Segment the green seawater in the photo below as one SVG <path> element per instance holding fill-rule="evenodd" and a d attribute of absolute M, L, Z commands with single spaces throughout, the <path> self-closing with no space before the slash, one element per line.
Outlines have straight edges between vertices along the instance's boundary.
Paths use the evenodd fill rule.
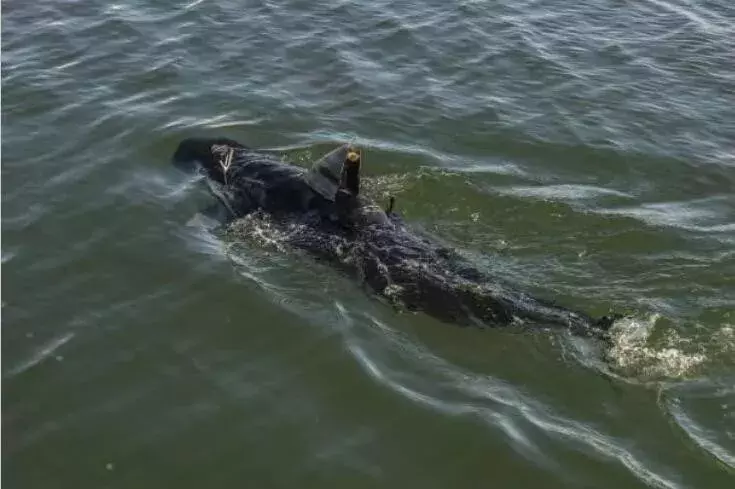
<path fill-rule="evenodd" d="M 445 488 L 723 488 L 735 486 L 735 8 L 730 0 L 452 1 L 322 0 L 70 1 L 2 2 L 2 482 L 6 488 Z M 267 221 L 248 220 L 249 240 L 232 239 L 191 219 L 210 201 L 200 181 L 174 171 L 169 160 L 181 138 L 223 135 L 305 165 L 343 141 L 352 141 L 365 150 L 366 191 L 381 202 L 392 194 L 407 221 L 467 254 L 478 267 L 521 288 L 598 316 L 614 309 L 632 316 L 616 325 L 610 349 L 551 330 L 527 332 L 462 328 L 395 309 L 366 294 L 358 283 L 282 247 Z"/>

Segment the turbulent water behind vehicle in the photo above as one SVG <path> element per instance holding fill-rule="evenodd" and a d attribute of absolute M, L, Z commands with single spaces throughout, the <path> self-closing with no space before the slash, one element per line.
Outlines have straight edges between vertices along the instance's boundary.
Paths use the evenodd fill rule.
<path fill-rule="evenodd" d="M 729 0 L 459 1 L 334 1 L 52 2 L 3 2 L 2 15 L 2 307 L 3 481 L 10 487 L 341 487 L 728 488 L 735 480 L 735 9 Z M 477 267 L 521 289 L 597 316 L 613 311 L 632 315 L 615 325 L 610 347 L 554 331 L 460 328 L 396 309 L 372 297 L 351 279 L 284 246 L 278 226 L 256 214 L 225 230 L 208 228 L 195 214 L 211 201 L 201 180 L 174 171 L 169 160 L 179 141 L 187 136 L 226 136 L 303 165 L 348 140 L 363 149 L 366 193 L 384 203 L 391 194 L 406 220 L 469 257 Z"/>

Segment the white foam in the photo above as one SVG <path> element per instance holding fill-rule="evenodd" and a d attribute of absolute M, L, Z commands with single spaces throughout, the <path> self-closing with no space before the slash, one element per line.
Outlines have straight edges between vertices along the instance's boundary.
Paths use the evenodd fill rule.
<path fill-rule="evenodd" d="M 656 322 L 660 316 L 654 314 L 645 320 L 634 318 L 625 318 L 616 322 L 610 330 L 612 345 L 607 352 L 607 359 L 614 370 L 641 378 L 679 378 L 684 377 L 691 373 L 708 358 L 701 352 L 685 352 L 679 346 L 686 342 L 672 329 L 668 330 L 664 337 L 664 344 L 659 346 L 651 346 L 649 342 Z"/>

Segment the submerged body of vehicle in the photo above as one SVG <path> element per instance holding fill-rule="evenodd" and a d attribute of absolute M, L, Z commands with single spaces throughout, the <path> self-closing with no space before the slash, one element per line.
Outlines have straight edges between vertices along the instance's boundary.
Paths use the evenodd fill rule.
<path fill-rule="evenodd" d="M 409 310 L 422 311 L 441 320 L 458 324 L 494 327 L 519 324 L 543 327 L 552 326 L 568 328 L 573 334 L 603 338 L 617 316 L 604 316 L 598 319 L 534 297 L 501 283 L 476 267 L 453 250 L 411 229 L 392 209 L 383 210 L 359 194 L 360 153 L 346 144 L 323 157 L 310 169 L 288 164 L 269 154 L 250 149 L 235 141 L 221 138 L 191 138 L 180 142 L 172 161 L 181 170 L 204 172 L 218 201 L 220 220 L 228 222 L 255 212 L 263 212 L 289 229 L 285 236 L 286 244 L 327 262 L 367 284 L 375 293 Z"/>

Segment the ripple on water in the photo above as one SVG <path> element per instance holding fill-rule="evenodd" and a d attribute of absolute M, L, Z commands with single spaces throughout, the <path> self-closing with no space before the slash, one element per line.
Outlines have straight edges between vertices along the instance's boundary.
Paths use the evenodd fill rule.
<path fill-rule="evenodd" d="M 141 236 L 159 232 L 160 221 L 133 221 L 124 238 L 111 232 L 137 210 L 151 215 L 159 204 L 169 209 L 191 197 L 194 181 L 172 182 L 152 168 L 170 156 L 172 142 L 191 133 L 222 133 L 256 145 L 284 145 L 282 150 L 347 138 L 374 150 L 365 190 L 373 195 L 409 193 L 431 226 L 441 219 L 455 242 L 517 253 L 530 264 L 515 268 L 531 282 L 547 280 L 532 270 L 553 271 L 570 277 L 569 297 L 612 296 L 666 307 L 692 287 L 701 287 L 696 306 L 732 309 L 725 271 L 729 257 L 716 258 L 733 243 L 731 192 L 735 122 L 732 100 L 733 9 L 728 1 L 649 0 L 626 3 L 625 9 L 613 2 L 560 3 L 554 0 L 429 2 L 355 1 L 303 2 L 229 2 L 58 2 L 46 1 L 3 3 L 3 232 L 10 245 L 2 250 L 3 271 L 32 299 L 49 295 L 76 308 L 88 307 L 79 297 L 99 299 L 106 313 L 78 311 L 83 317 L 113 320 L 126 300 L 112 283 L 124 285 L 125 277 L 98 275 L 118 254 L 92 268 L 89 256 L 101 244 L 126 256 L 171 262 Z M 253 247 L 245 250 L 217 234 L 206 221 L 175 231 L 194 252 L 214 259 L 186 263 L 211 275 L 214 262 L 232 259 L 239 274 L 275 303 L 311 324 L 341 333 L 350 356 L 366 375 L 398 397 L 441 414 L 475 419 L 524 456 L 564 477 L 578 468 L 540 442 L 550 436 L 619 465 L 649 485 L 676 488 L 675 476 L 657 462 L 695 473 L 707 464 L 677 465 L 677 453 L 642 453 L 643 435 L 616 436 L 610 426 L 559 414 L 565 408 L 540 401 L 536 383 L 522 386 L 460 368 L 372 315 L 371 305 L 352 307 L 323 300 L 323 274 L 284 253 L 280 235 L 266 220 L 242 223 Z M 733 366 L 733 326 L 718 319 L 673 327 L 644 314 L 615 326 L 607 364 L 591 363 L 593 352 L 581 351 L 581 362 L 624 379 L 662 386 L 661 407 L 695 446 L 733 468 L 732 378 L 715 379 Z M 44 406 L 48 420 L 29 427 L 27 445 L 48 446 L 47 433 L 68 431 L 74 439 L 91 415 L 105 429 L 104 410 L 126 419 L 150 386 L 105 385 L 112 374 L 101 369 L 53 387 L 64 393 L 82 381 L 104 395 L 64 417 Z M 167 442 L 165 436 L 183 431 L 191 417 L 219 418 L 208 398 L 132 425 L 125 449 Z M 99 343 L 57 330 L 24 349 L 3 374 L 20 384 L 70 345 L 92 355 Z M 606 249 L 586 262 L 580 238 L 611 228 L 609 217 L 631 219 L 646 226 L 645 232 L 621 232 L 616 239 L 625 252 L 612 257 L 609 272 L 594 262 Z M 547 206 L 539 218 L 527 201 L 569 202 L 586 217 L 562 225 L 574 264 L 556 257 L 560 239 L 524 223 L 550 219 Z M 236 363 L 232 370 L 204 372 L 209 382 L 220 383 L 230 398 L 254 396 L 261 378 L 247 378 Z M 390 443 L 372 427 L 317 454 L 325 459 L 353 443 Z M 691 259 L 666 261 L 678 238 L 691 235 L 707 245 L 686 242 Z M 595 281 L 644 265 L 644 273 L 597 287 Z M 442 209 L 456 205 L 457 195 L 466 200 L 467 225 Z M 138 289 L 152 271 L 145 262 L 129 269 Z M 74 276 L 53 283 L 45 273 L 62 267 Z M 380 467 L 354 462 L 372 475 L 385 475 Z M 491 192 L 480 195 L 473 189 L 492 178 Z M 96 354 L 80 371 L 107 361 Z M 136 324 L 142 318 L 132 313 L 119 321 Z M 650 248 L 661 256 L 638 260 Z M 620 399 L 602 396 L 601 404 L 613 405 Z M 115 459 L 115 474 L 124 474 L 124 466 Z M 672 317 L 687 308 L 668 307 Z M 167 367 L 154 358 L 147 367 Z M 165 299 L 154 307 L 174 307 Z"/>
<path fill-rule="evenodd" d="M 548 185 L 531 187 L 527 186 L 519 186 L 495 188 L 494 190 L 500 194 L 511 195 L 522 197 L 529 197 L 539 199 L 548 200 L 571 201 L 593 199 L 602 196 L 609 195 L 626 198 L 633 198 L 627 193 L 612 189 L 587 185 L 560 184 L 558 185 Z"/>
<path fill-rule="evenodd" d="M 535 430 L 575 443 L 584 452 L 590 449 L 602 456 L 616 460 L 640 479 L 653 486 L 670 489 L 681 487 L 675 481 L 652 469 L 643 454 L 631 452 L 612 437 L 598 431 L 583 423 L 555 415 L 550 407 L 528 397 L 512 386 L 490 376 L 467 372 L 434 355 L 380 321 L 371 317 L 373 329 L 345 328 L 344 333 L 349 350 L 364 369 L 375 379 L 406 398 L 447 414 L 476 416 L 506 434 L 510 443 L 523 455 L 542 465 L 555 469 L 554 463 L 533 440 L 538 434 Z M 427 382 L 426 375 L 408 374 L 405 366 L 396 366 L 396 361 L 412 363 L 413 367 L 430 372 L 431 381 Z M 371 342 L 360 335 L 376 335 L 373 341 L 381 345 L 370 347 Z M 349 322 L 349 313 L 337 303 L 342 316 Z"/>
<path fill-rule="evenodd" d="M 735 378 L 729 374 L 724 376 L 698 380 L 686 383 L 679 383 L 664 387 L 661 398 L 662 408 L 667 411 L 674 421 L 690 438 L 694 444 L 731 469 L 735 469 L 735 411 L 733 401 L 735 394 Z"/>
<path fill-rule="evenodd" d="M 712 196 L 699 199 L 694 199 L 687 202 L 662 202 L 641 204 L 634 207 L 614 209 L 601 209 L 596 212 L 609 215 L 618 215 L 632 217 L 654 226 L 674 227 L 691 231 L 722 234 L 722 238 L 735 243 L 735 223 L 728 222 L 728 218 L 735 212 L 735 208 L 732 206 L 730 196 Z"/>
<path fill-rule="evenodd" d="M 3 375 L 4 378 L 12 378 L 21 374 L 50 358 L 64 345 L 74 338 L 75 332 L 68 332 L 46 342 L 39 346 L 35 347 L 34 352 L 29 355 L 24 359 L 9 368 Z M 56 356 L 58 360 L 62 357 Z"/>

